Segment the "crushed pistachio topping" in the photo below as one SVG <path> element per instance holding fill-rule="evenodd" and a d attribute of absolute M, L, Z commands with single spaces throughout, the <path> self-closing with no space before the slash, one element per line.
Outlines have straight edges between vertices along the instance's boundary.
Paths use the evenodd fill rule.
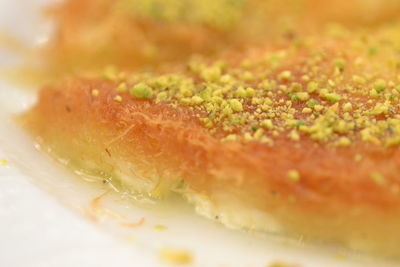
<path fill-rule="evenodd" d="M 339 146 L 347 146 L 351 145 L 351 142 L 349 138 L 345 137 L 341 137 L 337 140 L 336 144 Z"/>
<path fill-rule="evenodd" d="M 395 27 L 376 32 L 376 38 L 386 44 L 379 51 L 379 55 L 373 57 L 359 52 L 365 44 L 362 32 L 358 36 L 355 32 L 346 40 L 336 40 L 341 47 L 339 52 L 329 47 L 319 40 L 317 45 L 306 45 L 299 47 L 290 44 L 285 48 L 275 51 L 266 51 L 263 55 L 256 58 L 244 58 L 239 62 L 207 62 L 198 58 L 191 60 L 185 72 L 158 75 L 141 72 L 117 81 L 116 94 L 123 96 L 127 90 L 134 98 L 150 99 L 156 103 L 163 103 L 175 109 L 181 107 L 193 112 L 201 125 L 214 136 L 224 142 L 236 141 L 255 142 L 273 146 L 277 138 L 284 138 L 292 142 L 298 142 L 309 139 L 315 142 L 343 148 L 350 146 L 356 142 L 389 147 L 400 145 L 400 58 L 391 56 L 397 53 L 396 40 L 400 40 L 400 34 Z M 116 72 L 108 70 L 107 78 L 123 77 Z M 305 39 L 305 43 L 313 44 L 313 39 Z M 328 39 L 328 45 L 333 40 Z"/>
<path fill-rule="evenodd" d="M 125 13 L 132 14 L 136 14 L 147 17 L 167 23 L 173 23 L 177 21 L 196 24 L 206 24 L 206 25 L 222 29 L 226 29 L 236 22 L 241 18 L 245 1 L 243 0 L 203 0 L 201 1 L 193 0 L 123 0 L 119 2 L 117 7 Z"/>
<path fill-rule="evenodd" d="M 293 181 L 299 181 L 300 179 L 300 175 L 298 171 L 296 170 L 289 170 L 287 174 L 288 178 Z"/>
<path fill-rule="evenodd" d="M 105 68 L 103 72 L 103 77 L 108 80 L 113 81 L 117 80 L 118 72 L 118 71 L 115 66 L 111 65 L 110 65 L 106 67 Z"/>
<path fill-rule="evenodd" d="M 233 111 L 239 112 L 243 111 L 243 107 L 241 103 L 241 102 L 236 99 L 233 99 L 229 101 L 229 104 Z"/>
<path fill-rule="evenodd" d="M 375 172 L 371 174 L 371 177 L 373 181 L 377 184 L 383 186 L 381 185 L 385 185 L 386 182 L 384 176 L 383 176 L 379 173 L 377 172 Z"/>
<path fill-rule="evenodd" d="M 99 96 L 99 90 L 95 89 L 94 88 L 91 92 L 91 94 L 94 98 L 95 97 Z"/>
<path fill-rule="evenodd" d="M 120 95 L 116 95 L 114 98 L 114 101 L 118 102 L 122 102 L 122 97 Z"/>
<path fill-rule="evenodd" d="M 120 83 L 116 89 L 117 92 L 119 93 L 123 93 L 127 91 L 128 89 L 127 84 L 125 82 L 121 82 L 123 83 Z"/>
<path fill-rule="evenodd" d="M 139 83 L 135 85 L 130 89 L 130 94 L 135 97 L 138 98 L 143 98 L 147 99 L 151 98 L 153 94 L 153 90 L 149 86 L 144 83 Z"/>

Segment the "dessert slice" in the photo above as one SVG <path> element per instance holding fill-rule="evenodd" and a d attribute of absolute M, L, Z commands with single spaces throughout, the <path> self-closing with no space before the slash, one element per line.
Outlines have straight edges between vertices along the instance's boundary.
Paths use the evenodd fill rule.
<path fill-rule="evenodd" d="M 194 61 L 165 73 L 120 73 L 92 78 L 74 77 L 44 88 L 40 93 L 37 104 L 22 117 L 23 124 L 37 139 L 41 146 L 70 167 L 87 174 L 98 176 L 120 187 L 146 197 L 162 199 L 172 192 L 182 194 L 195 208 L 198 213 L 221 222 L 230 227 L 264 231 L 341 244 L 357 250 L 378 252 L 385 255 L 399 256 L 400 224 L 400 116 L 399 112 L 400 92 L 400 60 L 398 51 L 399 27 L 395 24 L 364 33 L 342 31 L 339 36 L 322 35 L 288 43 L 283 46 L 252 50 L 246 55 L 232 55 L 219 62 Z"/>
<path fill-rule="evenodd" d="M 341 24 L 355 28 L 380 24 L 392 20 L 397 17 L 400 11 L 400 2 L 391 0 L 371 0 L 331 1 L 305 0 L 299 1 L 285 0 L 120 0 L 63 0 L 51 12 L 56 28 L 54 33 L 44 51 L 46 60 L 40 59 L 47 71 L 54 75 L 101 69 L 106 65 L 112 64 L 124 69 L 158 68 L 158 64 L 184 62 L 194 54 L 217 56 L 229 49 L 241 49 L 250 44 L 297 37 L 307 33 L 317 31 L 331 23 Z"/>

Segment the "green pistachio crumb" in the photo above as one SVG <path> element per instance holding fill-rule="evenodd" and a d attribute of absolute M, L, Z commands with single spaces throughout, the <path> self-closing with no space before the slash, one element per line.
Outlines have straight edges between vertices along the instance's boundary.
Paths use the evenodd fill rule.
<path fill-rule="evenodd" d="M 298 92 L 302 90 L 302 85 L 300 83 L 294 82 L 296 83 L 292 83 L 291 87 L 291 91 L 294 92 Z"/>
<path fill-rule="evenodd" d="M 238 137 L 237 136 L 236 134 L 231 134 L 225 137 L 226 138 L 221 139 L 221 141 L 226 142 L 236 141 Z"/>
<path fill-rule="evenodd" d="M 193 96 L 191 99 L 191 102 L 196 105 L 200 104 L 204 101 L 201 97 L 197 96 Z"/>
<path fill-rule="evenodd" d="M 100 90 L 94 89 L 91 91 L 91 95 L 94 97 L 95 97 L 99 96 L 100 92 L 98 91 Z"/>
<path fill-rule="evenodd" d="M 262 126 L 270 130 L 271 130 L 275 127 L 274 126 L 272 122 L 272 120 L 268 119 L 267 120 L 263 120 L 261 123 L 261 127 Z"/>
<path fill-rule="evenodd" d="M 341 96 L 339 94 L 335 93 L 327 93 L 325 96 L 325 98 L 329 101 L 333 103 L 337 102 L 341 100 Z"/>
<path fill-rule="evenodd" d="M 379 95 L 376 89 L 371 89 L 369 93 L 369 96 L 373 98 L 377 98 Z"/>
<path fill-rule="evenodd" d="M 259 84 L 259 87 L 264 90 L 267 91 L 268 91 L 272 90 L 272 86 L 273 87 L 271 82 L 267 80 L 265 80 Z"/>
<path fill-rule="evenodd" d="M 350 139 L 346 137 L 340 137 L 338 141 L 337 140 L 336 145 L 341 146 L 349 146 L 351 143 Z"/>
<path fill-rule="evenodd" d="M 341 71 L 343 71 L 345 67 L 346 61 L 342 58 L 337 58 L 339 59 L 335 59 L 334 62 L 333 62 L 336 67 Z"/>
<path fill-rule="evenodd" d="M 286 70 L 286 71 L 281 72 L 278 77 L 281 81 L 291 81 L 292 79 L 292 75 L 291 71 Z"/>
<path fill-rule="evenodd" d="M 287 174 L 288 178 L 291 180 L 296 182 L 300 180 L 300 175 L 298 171 L 296 170 L 289 170 Z"/>
<path fill-rule="evenodd" d="M 122 102 L 122 97 L 120 95 L 116 95 L 114 98 L 114 101 L 118 102 Z"/>
<path fill-rule="evenodd" d="M 377 172 L 375 172 L 371 174 L 371 177 L 373 181 L 377 184 L 383 186 L 381 185 L 385 185 L 386 182 L 384 176 L 383 176 L 379 173 Z"/>
<path fill-rule="evenodd" d="M 235 93 L 236 96 L 240 98 L 245 98 L 247 97 L 247 93 L 245 89 L 243 87 L 239 87 L 239 89 L 238 87 Z"/>
<path fill-rule="evenodd" d="M 383 93 L 381 92 L 385 91 L 387 84 L 385 80 L 380 79 L 376 81 L 374 85 L 374 89 L 375 89 L 377 93 Z"/>
<path fill-rule="evenodd" d="M 310 108 L 312 108 L 319 103 L 314 99 L 309 99 L 307 102 L 307 106 Z"/>
<path fill-rule="evenodd" d="M 352 110 L 352 104 L 348 102 L 344 104 L 343 107 L 343 111 L 348 112 Z"/>
<path fill-rule="evenodd" d="M 365 78 L 362 77 L 357 75 L 354 75 L 352 78 L 353 82 L 359 85 L 365 85 L 366 81 Z"/>
<path fill-rule="evenodd" d="M 260 139 L 263 135 L 264 134 L 264 130 L 262 128 L 258 128 L 255 132 L 254 134 L 254 138 L 256 139 Z"/>
<path fill-rule="evenodd" d="M 114 65 L 110 65 L 106 67 L 105 66 L 103 73 L 103 77 L 108 80 L 112 81 L 116 81 L 117 79 L 117 69 Z"/>
<path fill-rule="evenodd" d="M 157 102 L 165 101 L 166 100 L 168 96 L 166 92 L 161 92 L 157 94 L 156 99 Z"/>
<path fill-rule="evenodd" d="M 298 92 L 296 95 L 299 100 L 304 101 L 305 101 L 309 99 L 309 94 L 306 92 Z"/>
<path fill-rule="evenodd" d="M 208 68 L 207 68 L 203 70 L 201 74 L 203 79 L 206 81 L 212 82 L 216 81 L 220 78 L 221 74 L 221 68 L 220 68 L 217 66 L 213 66 Z"/>
<path fill-rule="evenodd" d="M 231 99 L 229 102 L 230 106 L 231 107 L 233 111 L 238 112 L 239 112 L 243 111 L 243 107 L 241 102 L 239 100 L 235 99 Z"/>
<path fill-rule="evenodd" d="M 127 84 L 123 82 L 124 83 L 120 83 L 116 89 L 116 90 L 118 93 L 122 93 L 127 91 Z"/>
<path fill-rule="evenodd" d="M 307 90 L 309 93 L 313 93 L 313 92 L 317 91 L 318 87 L 318 84 L 316 82 L 312 81 L 310 82 L 309 82 L 307 86 Z"/>
<path fill-rule="evenodd" d="M 318 112 L 322 111 L 324 108 L 324 106 L 320 105 L 316 105 L 314 106 L 314 110 L 316 110 Z"/>
<path fill-rule="evenodd" d="M 144 83 L 139 83 L 135 85 L 130 89 L 130 94 L 135 97 L 138 98 L 148 99 L 152 98 L 153 94 L 153 91 L 151 87 Z"/>
<path fill-rule="evenodd" d="M 368 50 L 368 54 L 371 56 L 376 55 L 378 51 L 378 48 L 375 46 L 370 46 Z"/>

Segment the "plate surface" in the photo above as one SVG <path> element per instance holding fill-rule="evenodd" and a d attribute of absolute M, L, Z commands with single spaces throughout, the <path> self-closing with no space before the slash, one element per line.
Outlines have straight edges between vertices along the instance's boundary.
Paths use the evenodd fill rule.
<path fill-rule="evenodd" d="M 11 118 L 26 109 L 35 102 L 35 90 L 15 85 L 3 77 L 0 81 L 0 159 L 7 159 L 7 164 L 0 167 L 0 266 L 162 266 L 159 255 L 162 248 L 168 248 L 189 251 L 193 257 L 193 266 L 264 266 L 277 261 L 296 264 L 300 266 L 399 266 L 395 263 L 379 262 L 359 255 L 349 254 L 333 248 L 323 248 L 305 245 L 301 240 L 289 241 L 279 237 L 265 234 L 236 231 L 227 229 L 215 222 L 210 221 L 194 214 L 192 207 L 179 202 L 158 204 L 137 201 L 124 194 L 115 194 L 106 187 L 97 183 L 74 175 L 36 149 L 33 142 Z M 9 32 L 34 46 L 45 42 L 52 25 L 40 18 L 40 9 L 50 0 L 22 0 L 16 1 L 0 0 L 0 31 Z M 8 67 L 19 64 L 21 58 L 0 45 L 0 68 Z"/>

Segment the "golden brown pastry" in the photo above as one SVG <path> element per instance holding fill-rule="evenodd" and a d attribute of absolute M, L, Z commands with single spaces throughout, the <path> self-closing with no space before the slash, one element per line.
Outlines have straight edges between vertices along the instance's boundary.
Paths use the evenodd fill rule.
<path fill-rule="evenodd" d="M 396 0 L 350 0 L 330 1 L 308 0 L 104 0 L 65 0 L 50 13 L 56 25 L 55 33 L 39 58 L 50 75 L 58 75 L 66 73 L 78 73 L 88 70 L 100 70 L 106 65 L 115 65 L 124 69 L 153 69 L 163 64 L 184 62 L 194 54 L 200 54 L 206 56 L 218 56 L 231 49 L 242 52 L 244 47 L 265 42 L 274 43 L 283 39 L 295 39 L 306 34 L 317 32 L 333 23 L 354 28 L 377 25 L 395 19 L 400 11 L 400 2 Z"/>
<path fill-rule="evenodd" d="M 217 220 L 230 227 L 264 231 L 302 237 L 306 240 L 317 240 L 342 244 L 357 250 L 378 252 L 383 255 L 399 256 L 400 225 L 400 113 L 400 37 L 399 24 L 391 23 L 375 29 L 351 31 L 339 29 L 277 44 L 269 44 L 260 49 L 252 49 L 245 55 L 233 53 L 215 62 L 197 60 L 161 73 L 126 73 L 108 69 L 96 78 L 75 77 L 47 87 L 41 91 L 38 102 L 23 118 L 24 125 L 37 139 L 43 147 L 69 166 L 84 173 L 98 176 L 134 193 L 153 198 L 162 198 L 173 192 L 181 194 L 194 205 L 198 213 Z"/>

